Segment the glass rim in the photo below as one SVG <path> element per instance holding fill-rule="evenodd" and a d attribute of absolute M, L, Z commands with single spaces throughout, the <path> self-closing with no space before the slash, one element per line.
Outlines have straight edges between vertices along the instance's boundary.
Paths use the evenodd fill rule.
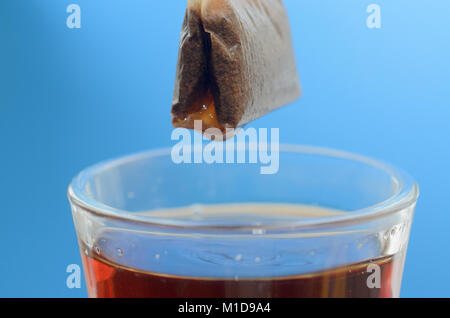
<path fill-rule="evenodd" d="M 419 196 L 419 186 L 408 173 L 385 162 L 349 152 L 320 147 L 283 144 L 279 148 L 280 153 L 306 154 L 347 160 L 362 163 L 383 171 L 391 177 L 396 187 L 393 195 L 385 200 L 362 209 L 352 211 L 342 214 L 319 218 L 313 218 L 296 222 L 289 222 L 265 225 L 208 225 L 194 221 L 177 221 L 167 218 L 157 218 L 146 215 L 139 215 L 139 213 L 150 211 L 132 212 L 112 207 L 92 199 L 83 193 L 83 184 L 96 172 L 143 159 L 149 159 L 159 157 L 170 156 L 172 148 L 165 148 L 141 152 L 100 162 L 81 171 L 71 182 L 68 189 L 68 197 L 71 204 L 81 208 L 92 214 L 102 217 L 146 225 L 173 229 L 194 230 L 198 231 L 225 230 L 229 232 L 241 233 L 248 230 L 261 229 L 267 232 L 288 230 L 293 231 L 325 227 L 340 227 L 361 224 L 385 217 L 411 207 L 416 203 Z M 234 202 L 239 203 L 258 203 L 256 202 Z M 283 202 L 272 202 L 281 204 Z"/>

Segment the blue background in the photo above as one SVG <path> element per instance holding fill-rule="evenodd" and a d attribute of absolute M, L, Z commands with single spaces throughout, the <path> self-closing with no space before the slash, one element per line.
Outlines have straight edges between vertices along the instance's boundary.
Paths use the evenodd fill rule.
<path fill-rule="evenodd" d="M 66 265 L 81 262 L 65 190 L 71 178 L 84 167 L 104 159 L 147 149 L 171 146 L 170 110 L 180 29 L 186 1 L 112 0 L 1 0 L 0 5 L 0 240 L 0 297 L 86 297 L 84 280 L 81 290 L 66 288 Z M 409 171 L 421 185 L 421 196 L 415 217 L 405 270 L 402 292 L 403 297 L 450 297 L 449 251 L 450 230 L 449 197 L 450 75 L 450 0 L 398 0 L 285 0 L 291 19 L 297 58 L 304 94 L 302 100 L 252 123 L 256 127 L 281 127 L 281 142 L 325 146 L 359 153 L 388 161 Z M 66 27 L 66 7 L 71 3 L 80 4 L 82 11 L 82 28 L 74 31 Z M 366 7 L 372 3 L 380 4 L 382 11 L 382 29 L 368 29 Z"/>

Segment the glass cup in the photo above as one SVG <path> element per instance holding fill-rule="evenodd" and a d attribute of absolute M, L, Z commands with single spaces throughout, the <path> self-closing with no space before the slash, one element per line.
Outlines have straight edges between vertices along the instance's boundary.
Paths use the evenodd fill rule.
<path fill-rule="evenodd" d="M 386 164 L 357 155 L 319 148 L 281 145 L 279 155 L 279 172 L 272 175 L 261 174 L 260 166 L 249 164 L 177 164 L 173 162 L 170 149 L 147 152 L 98 164 L 80 173 L 69 186 L 69 197 L 81 252 L 89 297 L 212 297 L 216 298 L 227 297 L 399 297 L 402 275 L 414 209 L 418 196 L 418 187 L 407 174 Z"/>

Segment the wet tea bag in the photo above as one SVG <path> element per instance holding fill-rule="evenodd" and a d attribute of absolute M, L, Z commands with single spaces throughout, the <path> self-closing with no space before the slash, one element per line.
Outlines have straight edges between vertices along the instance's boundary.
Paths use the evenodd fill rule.
<path fill-rule="evenodd" d="M 176 79 L 172 108 L 173 126 L 194 129 L 194 120 L 202 120 L 202 130 L 217 128 L 224 134 L 227 128 L 237 128 L 299 98 L 301 93 L 295 62 L 287 13 L 282 0 L 189 0 L 181 34 Z"/>

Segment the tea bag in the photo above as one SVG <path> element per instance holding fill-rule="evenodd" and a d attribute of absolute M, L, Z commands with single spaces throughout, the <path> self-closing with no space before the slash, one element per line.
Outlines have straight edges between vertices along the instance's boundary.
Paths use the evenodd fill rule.
<path fill-rule="evenodd" d="M 189 0 L 181 34 L 175 87 L 172 108 L 173 126 L 194 129 L 194 120 L 202 120 L 202 130 L 217 128 L 224 134 L 228 128 L 238 128 L 300 97 L 301 91 L 296 68 L 287 13 L 282 0 Z"/>

